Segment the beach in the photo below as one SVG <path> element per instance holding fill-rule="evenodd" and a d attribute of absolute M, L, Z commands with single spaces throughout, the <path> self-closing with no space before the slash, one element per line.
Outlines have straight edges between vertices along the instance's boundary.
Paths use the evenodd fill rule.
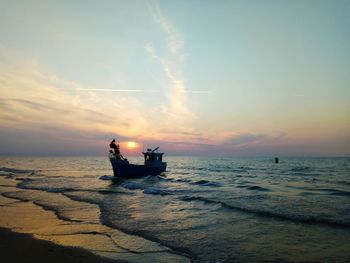
<path fill-rule="evenodd" d="M 48 241 L 39 240 L 34 238 L 28 234 L 22 234 L 10 231 L 9 229 L 0 228 L 0 244 L 1 262 L 5 263 L 18 262 L 36 263 L 37 262 L 67 263 L 80 262 L 89 262 L 114 263 L 122 263 L 127 261 L 114 260 L 100 257 L 86 250 L 74 247 L 70 247 L 60 246 Z"/>
<path fill-rule="evenodd" d="M 61 225 L 65 223 L 57 218 L 52 212 L 46 211 L 30 202 L 24 202 L 6 198 L 0 197 L 1 206 L 0 207 L 0 244 L 1 262 L 7 263 L 14 262 L 103 262 L 108 263 L 117 262 L 128 262 L 126 261 L 109 259 L 104 257 L 99 256 L 85 249 L 79 248 L 76 246 L 66 246 L 44 240 L 44 233 L 39 231 L 53 231 Z M 40 235 L 35 235 L 39 233 L 43 233 Z"/>
<path fill-rule="evenodd" d="M 85 207 L 78 204 L 67 209 L 83 218 L 71 219 L 61 216 L 50 207 L 44 205 L 38 200 L 26 200 L 25 195 L 27 191 L 16 188 L 17 183 L 23 180 L 22 176 L 27 175 L 27 171 L 13 170 L 9 173 L 7 169 L 2 169 L 0 179 L 0 250 L 4 253 L 1 262 L 11 263 L 20 262 L 50 262 L 172 262 L 190 262 L 185 257 L 173 253 L 167 248 L 138 236 L 127 234 L 99 223 L 100 210 L 90 205 Z M 14 193 L 18 194 L 22 192 L 24 196 L 8 198 L 4 196 Z M 48 201 L 54 203 L 60 201 L 54 198 Z M 12 172 L 17 172 L 18 177 Z M 26 197 L 33 196 L 33 193 Z"/>
<path fill-rule="evenodd" d="M 0 227 L 12 230 L 3 232 L 1 240 L 2 250 L 17 251 L 22 245 L 26 251 L 26 239 L 44 257 L 48 254 L 56 258 L 65 255 L 63 260 L 90 258 L 94 262 L 105 260 L 114 260 L 118 262 L 195 262 L 349 262 L 350 254 L 348 248 L 350 243 L 349 184 L 350 162 L 348 158 L 281 158 L 277 165 L 272 158 L 219 158 L 197 157 L 167 157 L 168 169 L 163 176 L 147 176 L 131 179 L 115 179 L 108 158 L 100 157 L 5 157 L 0 159 Z M 15 257 L 11 262 L 23 262 L 19 253 L 8 252 Z M 28 253 L 39 260 L 40 256 L 28 249 Z M 142 162 L 142 159 L 130 158 L 131 163 Z M 16 246 L 17 241 L 23 239 L 23 243 Z"/>

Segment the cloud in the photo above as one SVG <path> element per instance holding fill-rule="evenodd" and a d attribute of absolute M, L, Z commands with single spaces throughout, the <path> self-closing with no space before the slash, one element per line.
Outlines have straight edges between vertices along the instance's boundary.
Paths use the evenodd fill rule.
<path fill-rule="evenodd" d="M 78 128 L 83 123 L 89 122 L 95 125 L 103 125 L 109 122 L 109 116 L 94 110 L 76 107 L 73 107 L 69 104 L 63 102 L 59 103 L 50 99 L 43 99 L 39 101 L 32 101 L 25 99 L 0 99 L 1 104 L 5 114 L 6 113 L 15 116 L 18 123 L 27 124 L 43 124 L 55 126 L 75 127 Z"/>
<path fill-rule="evenodd" d="M 245 133 L 243 134 L 239 134 L 225 140 L 225 144 L 226 143 L 230 145 L 244 145 L 258 142 L 262 140 L 267 138 L 268 137 L 264 134 L 259 134 Z"/>
<path fill-rule="evenodd" d="M 59 130 L 63 127 L 65 131 L 72 130 L 81 132 L 83 134 L 87 133 L 92 134 L 98 133 L 123 134 L 127 137 L 142 135 L 142 131 L 146 131 L 150 129 L 151 125 L 147 115 L 142 112 L 142 105 L 138 100 L 131 98 L 126 99 L 119 96 L 117 101 L 114 96 L 101 96 L 91 91 L 85 93 L 78 90 L 83 88 L 78 84 L 73 82 L 64 80 L 54 75 L 46 73 L 36 64 L 19 64 L 12 61 L 12 63 L 0 63 L 0 86 L 1 90 L 0 99 L 0 127 L 24 127 L 28 130 L 48 129 L 55 127 Z"/>
<path fill-rule="evenodd" d="M 115 133 L 111 134 L 106 133 L 96 134 L 96 135 L 75 130 L 64 128 L 54 127 L 34 130 L 34 129 L 23 127 L 16 127 L 6 128 L 7 127 L 0 129 L 0 144 L 1 154 L 34 156 L 33 155 L 55 156 L 58 155 L 76 155 L 80 156 L 85 155 L 93 156 L 100 155 L 106 155 L 108 148 L 109 139 L 115 137 L 118 141 L 123 140 L 130 140 L 126 137 L 124 137 Z"/>
<path fill-rule="evenodd" d="M 43 143 L 50 142 L 48 147 L 41 146 L 41 151 L 48 150 L 55 145 L 65 154 L 71 149 L 75 149 L 75 145 L 79 145 L 82 149 L 86 149 L 83 142 L 90 144 L 95 141 L 99 150 L 105 147 L 105 141 L 112 137 L 116 137 L 120 140 L 128 140 L 149 141 L 154 140 L 185 141 L 189 140 L 195 143 L 199 140 L 196 136 L 189 135 L 194 131 L 189 125 L 190 117 L 193 113 L 186 107 L 185 100 L 188 93 L 184 89 L 182 79 L 175 76 L 172 70 L 168 70 L 168 76 L 174 80 L 167 94 L 170 99 L 168 104 L 161 105 L 151 110 L 136 96 L 131 96 L 129 91 L 138 90 L 133 88 L 121 89 L 115 89 L 121 94 L 115 95 L 109 93 L 113 89 L 101 89 L 106 92 L 100 92 L 100 87 L 87 87 L 47 72 L 39 65 L 38 60 L 26 59 L 17 61 L 18 57 L 11 57 L 12 52 L 7 52 L 5 60 L 0 61 L 0 129 L 1 151 L 11 152 L 11 146 L 16 145 L 17 138 L 21 137 L 28 142 L 37 142 L 27 145 L 35 148 L 26 149 L 27 153 L 36 151 L 35 145 L 42 139 Z M 64 150 L 60 145 L 68 146 Z"/>
<path fill-rule="evenodd" d="M 169 117 L 163 120 L 166 127 L 176 127 L 177 132 L 189 132 L 193 131 L 192 125 L 193 121 L 197 118 L 196 114 L 192 111 L 188 105 L 188 96 L 189 90 L 186 86 L 186 82 L 183 77 L 182 68 L 183 59 L 184 55 L 182 51 L 185 45 L 185 41 L 172 22 L 163 12 L 157 4 L 155 3 L 149 5 L 149 9 L 154 22 L 158 25 L 165 35 L 167 45 L 165 57 L 160 56 L 152 43 L 145 44 L 144 49 L 151 57 L 153 59 L 158 62 L 162 69 L 165 79 L 167 79 L 168 85 L 164 90 L 168 100 L 168 104 L 164 104 L 157 108 L 161 110 L 160 113 L 164 113 Z"/>
<path fill-rule="evenodd" d="M 284 132 L 279 132 L 276 134 L 252 133 L 254 132 L 227 132 L 218 135 L 215 144 L 231 149 L 253 148 L 255 147 L 265 145 L 273 145 L 286 143 L 289 139 L 288 135 Z"/>
<path fill-rule="evenodd" d="M 167 37 L 167 46 L 169 51 L 173 54 L 178 54 L 178 53 L 184 46 L 184 40 L 183 38 L 174 25 L 171 20 L 167 17 L 165 15 L 162 11 L 159 6 L 155 1 L 154 3 L 148 5 L 149 9 L 154 21 L 160 26 L 162 30 L 166 33 Z"/>

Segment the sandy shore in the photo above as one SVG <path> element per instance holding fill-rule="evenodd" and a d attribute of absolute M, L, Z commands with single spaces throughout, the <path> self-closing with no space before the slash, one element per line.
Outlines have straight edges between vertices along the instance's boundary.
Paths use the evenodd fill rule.
<path fill-rule="evenodd" d="M 37 190 L 24 190 L 16 187 L 17 180 L 0 176 L 0 262 L 8 263 L 25 262 L 122 262 L 136 262 L 140 263 L 157 262 L 191 262 L 188 258 L 175 253 L 168 248 L 138 236 L 130 235 L 103 225 L 99 224 L 99 208 L 93 205 L 74 201 L 64 196 Z M 41 206 L 42 200 L 53 202 L 63 201 L 68 207 L 78 207 L 68 212 L 83 220 L 79 221 L 61 220 L 54 211 Z"/>
<path fill-rule="evenodd" d="M 0 228 L 0 244 L 1 262 L 6 263 L 25 262 L 29 263 L 33 262 L 46 262 L 59 263 L 82 262 L 86 263 L 93 262 L 109 263 L 118 262 L 125 262 L 127 261 L 114 260 L 100 257 L 86 250 L 80 248 L 60 246 L 48 241 L 40 240 L 34 238 L 29 234 L 23 234 L 12 232 L 8 229 Z"/>

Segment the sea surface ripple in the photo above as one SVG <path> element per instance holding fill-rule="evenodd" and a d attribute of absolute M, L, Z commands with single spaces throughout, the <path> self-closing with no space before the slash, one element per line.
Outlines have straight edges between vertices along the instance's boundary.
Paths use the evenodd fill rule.
<path fill-rule="evenodd" d="M 158 243 L 178 253 L 190 257 L 193 262 L 282 262 L 313 261 L 347 262 L 350 258 L 350 158 L 282 158 L 279 164 L 275 164 L 272 158 L 219 158 L 197 157 L 167 157 L 168 169 L 165 174 L 158 176 L 150 176 L 134 179 L 116 179 L 113 175 L 108 159 L 104 157 L 32 157 L 28 158 L 0 157 L 0 175 L 17 179 L 17 188 L 27 191 L 4 193 L 7 197 L 32 201 L 41 206 L 54 211 L 63 220 L 103 224 L 122 231 L 128 234 L 137 235 Z M 88 212 L 90 206 L 85 206 L 85 213 L 76 213 L 82 203 L 99 208 L 99 216 Z M 141 158 L 128 158 L 133 162 L 142 162 Z"/>

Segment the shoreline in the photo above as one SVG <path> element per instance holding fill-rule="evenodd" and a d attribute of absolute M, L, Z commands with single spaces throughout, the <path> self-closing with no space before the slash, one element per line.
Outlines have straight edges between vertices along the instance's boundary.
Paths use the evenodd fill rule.
<path fill-rule="evenodd" d="M 68 246 L 61 246 L 49 241 L 37 239 L 30 234 L 26 234 L 14 232 L 10 229 L 0 227 L 0 245 L 1 261 L 5 263 L 25 262 L 29 263 L 44 262 L 60 263 L 59 262 L 65 263 L 84 262 L 88 263 L 92 262 L 111 263 L 126 263 L 129 261 L 111 259 L 99 256 L 87 250 L 81 248 Z"/>
<path fill-rule="evenodd" d="M 99 223 L 99 208 L 91 204 L 75 201 L 63 196 L 58 196 L 54 193 L 39 190 L 23 189 L 17 187 L 18 181 L 10 175 L 10 177 L 0 175 L 0 251 L 3 255 L 1 262 L 7 263 L 26 262 L 63 262 L 108 262 L 112 263 L 143 262 L 191 262 L 186 256 L 175 253 L 171 249 L 139 236 L 131 235 Z M 58 199 L 67 205 L 76 208 L 70 212 L 82 219 L 70 221 L 61 218 L 54 209 L 45 206 L 40 200 L 51 200 L 58 203 Z"/>

